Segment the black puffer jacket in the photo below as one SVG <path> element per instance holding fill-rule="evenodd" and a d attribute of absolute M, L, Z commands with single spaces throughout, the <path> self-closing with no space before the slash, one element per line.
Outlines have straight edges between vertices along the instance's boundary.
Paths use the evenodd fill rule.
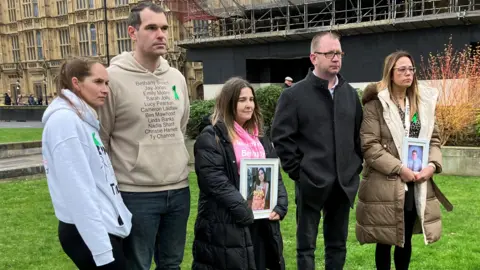
<path fill-rule="evenodd" d="M 254 242 L 251 234 L 263 236 L 265 248 L 268 254 L 267 265 L 268 269 L 284 269 L 283 248 L 283 243 L 281 235 L 279 221 L 258 220 L 254 222 L 254 216 L 246 201 L 239 192 L 239 176 L 233 147 L 224 124 L 220 122 L 214 126 L 210 125 L 205 128 L 198 137 L 194 146 L 195 166 L 200 191 L 197 217 L 195 225 L 195 236 L 193 246 L 193 264 L 192 269 L 256 269 L 254 250 Z M 287 212 L 288 205 L 287 192 L 280 176 L 279 182 L 277 206 L 273 209 L 283 219 Z M 261 140 L 268 158 L 277 158 L 271 143 L 264 136 Z"/>

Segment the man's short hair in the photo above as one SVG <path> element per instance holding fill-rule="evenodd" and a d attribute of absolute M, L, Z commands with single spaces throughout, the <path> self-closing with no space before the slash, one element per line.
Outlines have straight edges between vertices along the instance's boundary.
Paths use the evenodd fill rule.
<path fill-rule="evenodd" d="M 334 39 L 336 39 L 340 40 L 340 36 L 338 33 L 329 31 L 325 31 L 327 32 L 322 32 L 318 33 L 312 38 L 311 45 L 311 53 L 314 53 L 319 44 L 320 39 L 324 36 L 329 35 Z"/>
<path fill-rule="evenodd" d="M 141 2 L 134 6 L 130 11 L 130 13 L 128 19 L 128 26 L 131 26 L 137 29 L 138 29 L 142 22 L 141 19 L 140 13 L 145 9 L 149 9 L 154 12 L 157 13 L 164 13 L 165 11 L 162 7 L 154 3 L 150 2 Z"/>
<path fill-rule="evenodd" d="M 417 153 L 416 149 L 415 151 L 414 149 L 412 152 L 413 155 L 413 153 Z"/>

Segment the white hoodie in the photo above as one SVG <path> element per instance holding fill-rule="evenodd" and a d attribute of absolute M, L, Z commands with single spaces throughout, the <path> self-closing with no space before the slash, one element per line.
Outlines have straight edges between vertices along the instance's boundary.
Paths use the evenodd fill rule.
<path fill-rule="evenodd" d="M 75 224 L 81 236 L 91 252 L 97 266 L 108 264 L 114 260 L 108 233 L 124 238 L 129 235 L 131 228 L 131 219 L 132 215 L 126 207 L 119 192 L 116 179 L 108 156 L 98 134 L 99 126 L 95 111 L 77 96 L 69 90 L 62 90 L 64 95 L 75 105 L 77 111 L 65 100 L 59 97 L 54 100 L 45 111 L 42 121 L 44 125 L 42 144 L 42 152 L 49 189 L 56 217 L 65 223 Z"/>

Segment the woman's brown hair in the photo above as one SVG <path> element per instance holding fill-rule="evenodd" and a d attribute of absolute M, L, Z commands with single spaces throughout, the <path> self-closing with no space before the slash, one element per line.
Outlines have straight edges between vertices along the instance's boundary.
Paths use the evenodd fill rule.
<path fill-rule="evenodd" d="M 382 80 L 379 83 L 378 89 L 381 90 L 387 88 L 392 96 L 393 82 L 393 74 L 395 65 L 400 58 L 405 57 L 409 58 L 412 64 L 415 69 L 415 63 L 413 58 L 408 52 L 404 51 L 399 51 L 392 53 L 386 57 L 384 63 Z M 407 88 L 406 94 L 409 99 L 410 107 L 410 115 L 413 116 L 417 111 L 418 106 L 419 102 L 419 94 L 417 76 L 413 73 L 413 80 L 411 86 Z"/>
<path fill-rule="evenodd" d="M 253 134 L 255 128 L 258 128 L 259 136 L 263 136 L 263 118 L 261 114 L 260 108 L 256 99 L 255 92 L 253 88 L 248 81 L 238 77 L 233 77 L 226 81 L 221 90 L 221 91 L 216 99 L 216 103 L 212 117 L 212 124 L 215 124 L 219 121 L 223 121 L 227 128 L 228 134 L 232 141 L 236 139 L 236 133 L 234 129 L 234 123 L 236 115 L 237 106 L 242 88 L 250 88 L 252 91 L 255 106 L 252 117 L 242 126 L 251 134 Z"/>
<path fill-rule="evenodd" d="M 57 90 L 56 88 L 57 95 L 67 101 L 78 113 L 78 109 L 74 105 L 62 92 L 63 89 L 67 89 L 71 91 L 81 98 L 76 91 L 73 86 L 72 82 L 72 78 L 76 77 L 81 83 L 86 77 L 91 76 L 91 70 L 92 66 L 100 62 L 96 60 L 87 58 L 75 57 L 70 59 L 69 59 L 63 63 L 60 69 L 59 74 L 56 79 L 57 79 Z"/>

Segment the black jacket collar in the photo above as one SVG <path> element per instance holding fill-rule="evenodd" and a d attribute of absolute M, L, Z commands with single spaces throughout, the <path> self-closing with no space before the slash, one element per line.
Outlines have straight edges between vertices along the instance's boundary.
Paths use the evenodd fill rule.
<path fill-rule="evenodd" d="M 325 80 L 318 77 L 313 73 L 313 68 L 309 68 L 309 71 L 306 77 L 306 80 L 312 84 L 314 88 L 319 89 L 326 90 L 330 89 L 328 87 L 328 80 Z M 344 84 L 345 80 L 341 74 L 339 72 L 337 75 L 338 79 L 338 83 L 336 88 L 338 88 L 342 86 Z"/>

